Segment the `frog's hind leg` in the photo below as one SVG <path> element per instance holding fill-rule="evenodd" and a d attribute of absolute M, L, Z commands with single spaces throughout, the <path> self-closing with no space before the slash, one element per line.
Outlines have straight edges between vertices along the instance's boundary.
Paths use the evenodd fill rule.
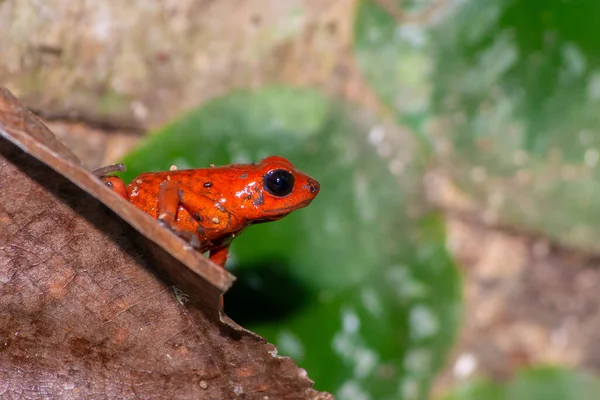
<path fill-rule="evenodd" d="M 185 240 L 193 247 L 197 249 L 201 248 L 201 244 L 196 233 L 180 229 L 176 223 L 176 215 L 181 201 L 179 185 L 174 181 L 166 180 L 160 184 L 157 204 L 158 210 L 158 220 L 160 224 L 168 228 Z"/>
<path fill-rule="evenodd" d="M 114 172 L 121 172 L 126 170 L 125 164 L 112 164 L 92 171 L 92 173 L 102 180 L 105 185 L 125 199 L 128 199 L 125 183 L 119 177 L 115 176 L 107 175 Z"/>
<path fill-rule="evenodd" d="M 105 176 L 100 178 L 106 186 L 122 197 L 127 200 L 129 199 L 127 193 L 125 185 L 123 181 L 119 177 L 113 176 Z"/>
<path fill-rule="evenodd" d="M 176 218 L 177 212 L 180 202 L 179 189 L 178 185 L 175 181 L 165 180 L 160 184 L 157 202 L 158 212 L 158 221 L 172 229 L 176 226 Z"/>

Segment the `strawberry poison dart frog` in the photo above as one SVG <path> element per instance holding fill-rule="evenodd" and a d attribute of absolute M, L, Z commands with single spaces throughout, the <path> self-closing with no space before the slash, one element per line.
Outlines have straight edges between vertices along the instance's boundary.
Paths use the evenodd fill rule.
<path fill-rule="evenodd" d="M 209 259 L 224 268 L 231 241 L 249 225 L 281 219 L 293 211 L 307 206 L 319 194 L 320 186 L 317 181 L 299 170 L 290 161 L 278 156 L 270 156 L 257 163 L 243 164 L 234 164 L 226 166 L 184 170 L 178 170 L 173 167 L 167 172 L 151 172 L 142 174 L 126 185 L 120 178 L 106 174 L 124 169 L 122 164 L 99 169 L 95 172 L 105 184 L 125 199 L 186 239 L 202 253 L 209 252 Z"/>

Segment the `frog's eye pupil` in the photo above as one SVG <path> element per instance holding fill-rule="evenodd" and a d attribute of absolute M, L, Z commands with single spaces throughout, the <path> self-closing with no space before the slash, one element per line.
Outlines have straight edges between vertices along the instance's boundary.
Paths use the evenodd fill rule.
<path fill-rule="evenodd" d="M 265 175 L 264 180 L 264 186 L 267 191 L 271 194 L 278 197 L 283 197 L 291 193 L 293 189 L 295 179 L 293 175 L 289 172 L 285 170 L 274 170 L 270 171 Z"/>

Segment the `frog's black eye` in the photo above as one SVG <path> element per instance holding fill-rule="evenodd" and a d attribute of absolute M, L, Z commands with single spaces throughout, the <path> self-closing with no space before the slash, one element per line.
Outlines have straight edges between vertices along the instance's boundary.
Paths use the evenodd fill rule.
<path fill-rule="evenodd" d="M 264 176 L 264 188 L 271 194 L 279 197 L 283 197 L 291 193 L 293 189 L 295 178 L 289 171 L 279 169 L 270 171 Z"/>

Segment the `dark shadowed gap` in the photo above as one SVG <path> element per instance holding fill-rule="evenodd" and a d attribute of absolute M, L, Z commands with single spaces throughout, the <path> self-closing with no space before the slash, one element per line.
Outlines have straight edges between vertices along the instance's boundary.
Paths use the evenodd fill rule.
<path fill-rule="evenodd" d="M 272 258 L 238 268 L 234 272 L 237 278 L 233 286 L 225 295 L 225 313 L 242 326 L 277 321 L 285 318 L 295 313 L 308 303 L 313 295 L 310 290 L 291 274 L 291 270 L 287 260 Z"/>

